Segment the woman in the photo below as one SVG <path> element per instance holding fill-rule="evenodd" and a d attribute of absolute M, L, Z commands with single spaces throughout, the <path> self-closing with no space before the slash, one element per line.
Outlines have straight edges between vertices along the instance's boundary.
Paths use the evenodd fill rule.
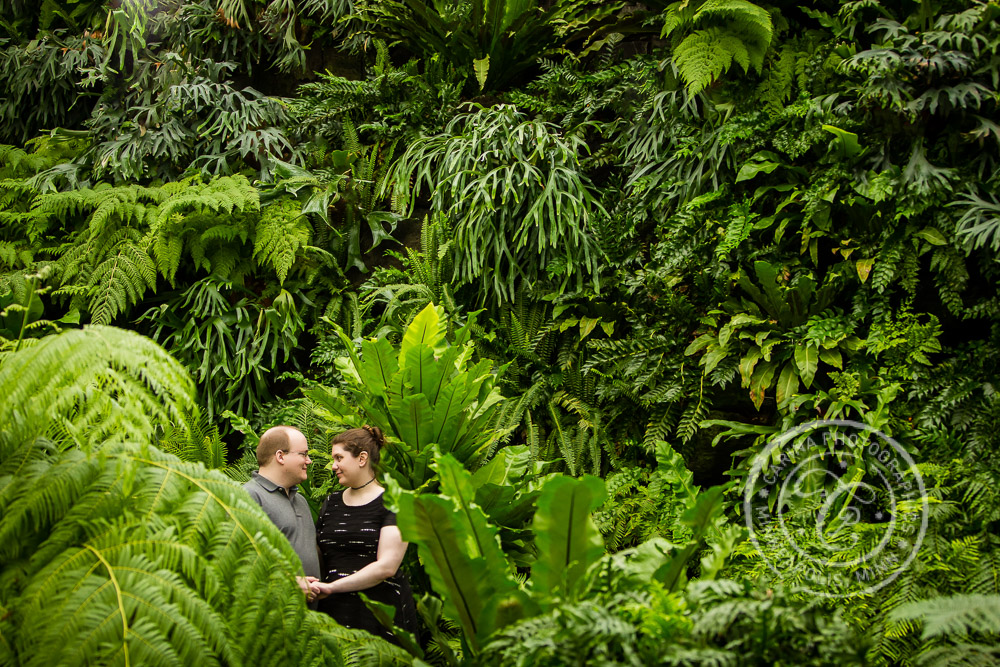
<path fill-rule="evenodd" d="M 358 591 L 370 598 L 396 607 L 395 624 L 405 630 L 417 633 L 415 605 L 406 577 L 397 572 L 407 547 L 396 524 L 396 515 L 385 508 L 382 496 L 384 489 L 376 479 L 376 468 L 384 438 L 380 429 L 366 426 L 341 433 L 332 440 L 332 468 L 344 490 L 332 493 L 323 503 L 316 526 L 317 538 L 324 565 L 325 582 L 311 581 L 311 592 L 320 599 L 319 610 L 329 614 L 342 626 L 365 630 L 393 641 L 392 634 L 381 625 L 359 597 Z"/>

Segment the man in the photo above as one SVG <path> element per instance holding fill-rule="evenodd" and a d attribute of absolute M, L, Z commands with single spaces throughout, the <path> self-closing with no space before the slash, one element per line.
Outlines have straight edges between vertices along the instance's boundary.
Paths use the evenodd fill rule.
<path fill-rule="evenodd" d="M 261 436 L 256 452 L 259 469 L 244 486 L 252 498 L 261 506 L 272 521 L 286 536 L 302 562 L 304 574 L 309 577 L 321 577 L 321 571 L 313 518 L 306 499 L 297 492 L 297 485 L 307 479 L 307 467 L 311 463 L 306 437 L 297 429 L 287 426 L 276 426 L 269 429 Z M 304 578 L 299 577 L 299 583 L 310 598 L 309 587 Z"/>

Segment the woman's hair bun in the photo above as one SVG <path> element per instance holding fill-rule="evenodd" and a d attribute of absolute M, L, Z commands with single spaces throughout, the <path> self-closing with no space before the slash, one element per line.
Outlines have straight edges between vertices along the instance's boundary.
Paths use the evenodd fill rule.
<path fill-rule="evenodd" d="M 365 424 L 361 427 L 370 434 L 378 447 L 383 447 L 385 443 L 385 439 L 381 429 L 378 427 L 373 427 L 367 424 Z"/>

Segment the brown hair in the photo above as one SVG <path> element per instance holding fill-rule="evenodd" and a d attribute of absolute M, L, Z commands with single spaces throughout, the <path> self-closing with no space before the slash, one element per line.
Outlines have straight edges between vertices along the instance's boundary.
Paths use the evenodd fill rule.
<path fill-rule="evenodd" d="M 366 452 L 373 468 L 377 468 L 380 458 L 380 449 L 385 445 L 385 439 L 381 429 L 366 424 L 359 428 L 351 429 L 335 436 L 331 441 L 331 447 L 335 444 L 340 444 L 348 452 L 357 458 L 361 452 Z"/>
<path fill-rule="evenodd" d="M 256 454 L 258 465 L 262 467 L 267 465 L 274 457 L 276 451 L 288 451 L 290 444 L 290 432 L 299 430 L 293 427 L 280 425 L 269 429 L 261 436 L 256 450 Z"/>

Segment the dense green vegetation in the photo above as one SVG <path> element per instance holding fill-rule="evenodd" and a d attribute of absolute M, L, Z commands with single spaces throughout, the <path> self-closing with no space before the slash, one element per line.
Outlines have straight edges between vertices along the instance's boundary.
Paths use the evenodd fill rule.
<path fill-rule="evenodd" d="M 745 0 L 667 2 L 335 0 L 11 0 L 0 4 L 0 392 L 0 664 L 886 664 L 994 664 L 1000 655 L 1000 394 L 1000 4 L 975 0 L 755 3 Z M 253 467 L 257 433 L 274 423 L 296 424 L 308 435 L 316 463 L 304 490 L 316 506 L 335 483 L 326 467 L 330 434 L 368 422 L 389 435 L 384 479 L 404 536 L 424 634 L 393 645 L 363 637 L 306 608 L 290 575 L 296 555 L 238 485 Z M 915 464 L 887 464 L 888 440 L 849 438 L 817 448 L 801 434 L 817 418 L 861 424 L 890 438 Z M 919 525 L 902 558 L 872 574 L 888 530 Z M 790 496 L 768 479 L 805 460 L 819 476 Z"/>

